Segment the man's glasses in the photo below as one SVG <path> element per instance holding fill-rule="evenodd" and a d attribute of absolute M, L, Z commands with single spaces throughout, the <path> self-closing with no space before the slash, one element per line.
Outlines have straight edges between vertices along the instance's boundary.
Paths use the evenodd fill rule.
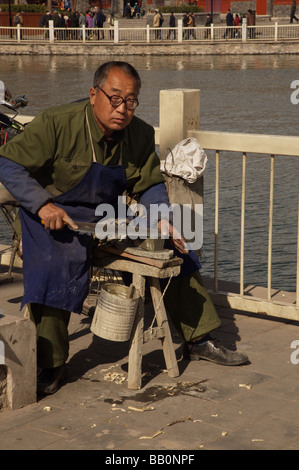
<path fill-rule="evenodd" d="M 125 103 L 127 109 L 130 110 L 134 110 L 139 104 L 138 100 L 136 99 L 126 98 L 128 99 L 123 99 L 122 97 L 115 95 L 109 96 L 103 89 L 98 86 L 93 87 L 97 88 L 103 92 L 110 102 L 111 105 L 116 108 L 120 106 L 123 103 Z"/>

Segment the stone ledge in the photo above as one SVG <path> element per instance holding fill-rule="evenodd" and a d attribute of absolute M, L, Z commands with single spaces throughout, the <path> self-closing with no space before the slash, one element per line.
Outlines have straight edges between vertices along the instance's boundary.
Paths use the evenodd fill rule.
<path fill-rule="evenodd" d="M 88 42 L 84 44 L 78 44 L 73 42 L 57 44 L 41 43 L 30 44 L 6 43 L 0 43 L 0 55 L 68 55 L 111 56 L 145 56 L 149 55 L 153 56 L 200 55 L 246 55 L 289 54 L 299 54 L 299 41 L 290 41 L 275 42 L 271 41 L 265 42 L 230 42 L 226 41 L 220 42 L 209 42 L 209 43 L 197 41 L 191 44 L 184 44 L 162 43 L 158 44 L 122 43 L 117 45 L 109 43 Z"/>
<path fill-rule="evenodd" d="M 1 403 L 5 403 L 7 408 L 14 409 L 36 402 L 36 333 L 35 326 L 29 318 L 22 318 L 11 315 L 0 315 L 0 362 L 1 368 L 6 370 L 6 385 L 5 389 L 7 397 L 4 400 L 1 396 Z"/>

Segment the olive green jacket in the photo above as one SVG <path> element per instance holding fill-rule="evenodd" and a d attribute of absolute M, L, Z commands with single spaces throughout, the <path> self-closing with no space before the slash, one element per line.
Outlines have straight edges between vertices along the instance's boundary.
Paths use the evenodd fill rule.
<path fill-rule="evenodd" d="M 41 113 L 30 123 L 25 127 L 25 131 L 0 148 L 0 155 L 13 161 L 25 167 L 33 178 L 37 180 L 43 188 L 47 189 L 52 196 L 56 196 L 68 190 L 81 180 L 93 161 L 93 155 L 86 117 L 87 112 L 97 162 L 104 165 L 117 165 L 121 159 L 126 175 L 128 192 L 134 194 L 145 190 L 153 185 L 165 181 L 160 172 L 160 162 L 155 150 L 154 129 L 143 121 L 134 116 L 130 124 L 122 131 L 113 133 L 113 139 L 109 144 L 96 122 L 88 99 L 61 106 L 52 108 Z"/>

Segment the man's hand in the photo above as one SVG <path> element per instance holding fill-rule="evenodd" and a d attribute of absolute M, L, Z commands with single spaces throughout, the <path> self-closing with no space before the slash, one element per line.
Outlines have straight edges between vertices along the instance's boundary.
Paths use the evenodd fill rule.
<path fill-rule="evenodd" d="M 65 224 L 69 225 L 74 229 L 78 228 L 73 221 L 63 209 L 50 202 L 45 205 L 38 211 L 38 215 L 41 219 L 46 229 L 55 230 L 59 230 L 63 228 Z"/>
<path fill-rule="evenodd" d="M 169 239 L 172 244 L 179 252 L 183 254 L 187 254 L 188 250 L 186 246 L 186 243 L 182 235 L 166 220 L 160 220 L 158 223 L 158 227 L 162 235 L 166 235 L 169 234 Z"/>

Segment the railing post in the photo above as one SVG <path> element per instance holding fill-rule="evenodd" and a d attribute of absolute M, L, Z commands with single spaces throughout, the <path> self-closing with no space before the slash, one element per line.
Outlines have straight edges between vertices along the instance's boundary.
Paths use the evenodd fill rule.
<path fill-rule="evenodd" d="M 49 20 L 49 42 L 52 43 L 54 42 L 54 22 L 53 20 Z"/>
<path fill-rule="evenodd" d="M 183 39 L 183 28 L 182 19 L 178 19 L 178 42 L 181 43 Z"/>
<path fill-rule="evenodd" d="M 275 25 L 275 29 L 274 33 L 275 31 L 274 37 L 274 41 L 277 42 L 278 38 L 278 23 L 276 20 Z"/>
<path fill-rule="evenodd" d="M 296 276 L 296 306 L 299 307 L 299 194 L 298 196 L 298 202 L 297 221 L 297 257 Z"/>
<path fill-rule="evenodd" d="M 245 17 L 242 22 L 242 40 L 244 43 L 247 39 L 247 20 Z"/>
<path fill-rule="evenodd" d="M 214 40 L 214 25 L 212 22 L 211 27 L 211 38 L 210 36 L 211 40 Z"/>
<path fill-rule="evenodd" d="M 119 41 L 119 24 L 118 20 L 115 20 L 114 23 L 114 43 L 118 43 Z"/>
<path fill-rule="evenodd" d="M 21 25 L 19 24 L 17 24 L 17 42 L 20 42 L 21 38 Z"/>
<path fill-rule="evenodd" d="M 82 25 L 82 40 L 84 44 L 86 41 L 86 26 L 84 25 Z"/>
<path fill-rule="evenodd" d="M 146 30 L 146 37 L 147 43 L 150 43 L 150 27 L 151 26 L 147 25 Z"/>
<path fill-rule="evenodd" d="M 168 148 L 172 149 L 176 144 L 187 137 L 187 131 L 190 129 L 199 129 L 200 119 L 200 89 L 173 89 L 171 90 L 160 90 L 160 158 L 164 160 Z"/>

